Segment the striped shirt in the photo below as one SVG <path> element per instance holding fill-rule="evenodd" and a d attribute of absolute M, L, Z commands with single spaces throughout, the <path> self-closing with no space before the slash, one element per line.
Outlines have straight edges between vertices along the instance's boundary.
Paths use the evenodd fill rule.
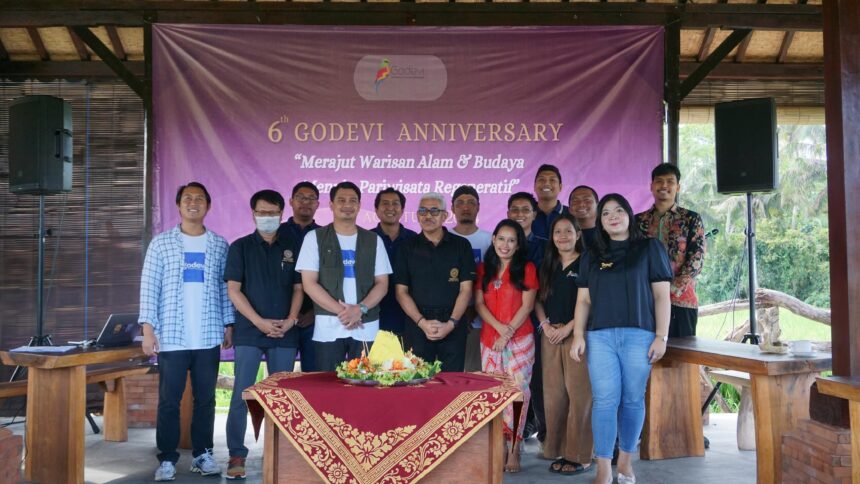
<path fill-rule="evenodd" d="M 141 279 L 139 323 L 151 323 L 160 345 L 187 346 L 184 316 L 183 264 L 184 252 L 182 236 L 179 225 L 155 237 L 149 245 L 144 262 Z M 200 324 L 201 343 L 206 347 L 218 346 L 223 341 L 224 327 L 235 322 L 233 308 L 227 294 L 227 287 L 223 275 L 229 246 L 225 239 L 211 231 L 207 230 L 204 272 L 203 309 Z"/>

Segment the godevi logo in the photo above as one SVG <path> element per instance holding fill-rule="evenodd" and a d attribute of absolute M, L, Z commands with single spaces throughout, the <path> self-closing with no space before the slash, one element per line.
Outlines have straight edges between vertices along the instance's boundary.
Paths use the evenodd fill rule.
<path fill-rule="evenodd" d="M 432 101 L 441 96 L 447 86 L 447 70 L 440 58 L 430 55 L 407 55 L 373 56 L 364 56 L 357 64 L 354 73 L 354 86 L 358 94 L 367 101 Z"/>

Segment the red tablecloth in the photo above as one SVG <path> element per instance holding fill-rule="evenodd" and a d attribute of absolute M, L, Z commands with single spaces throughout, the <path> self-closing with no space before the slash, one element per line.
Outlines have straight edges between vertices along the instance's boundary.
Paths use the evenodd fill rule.
<path fill-rule="evenodd" d="M 423 385 L 408 387 L 365 387 L 348 385 L 340 382 L 333 373 L 278 373 L 248 389 L 256 400 L 248 403 L 257 436 L 264 416 L 268 415 L 304 458 L 326 481 L 336 483 L 359 482 L 413 482 L 423 477 L 484 425 L 520 396 L 519 390 L 505 376 L 467 373 L 443 373 Z"/>

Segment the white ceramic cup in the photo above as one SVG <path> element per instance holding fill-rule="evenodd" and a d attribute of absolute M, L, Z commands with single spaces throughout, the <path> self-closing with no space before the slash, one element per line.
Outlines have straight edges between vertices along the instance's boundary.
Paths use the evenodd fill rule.
<path fill-rule="evenodd" d="M 791 349 L 792 353 L 807 354 L 812 352 L 812 344 L 810 340 L 798 340 L 791 343 Z"/>

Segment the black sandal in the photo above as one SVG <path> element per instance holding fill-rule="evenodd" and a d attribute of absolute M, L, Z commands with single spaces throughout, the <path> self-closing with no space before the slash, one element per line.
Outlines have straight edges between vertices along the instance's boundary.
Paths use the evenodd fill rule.
<path fill-rule="evenodd" d="M 549 471 L 553 473 L 560 473 L 561 469 L 562 469 L 566 462 L 564 458 L 560 457 L 553 461 L 549 467 Z"/>
<path fill-rule="evenodd" d="M 593 464 L 590 463 L 587 467 L 579 463 L 565 460 L 564 461 L 558 472 L 559 474 L 566 475 L 574 475 L 586 472 L 591 469 Z M 565 470 L 565 468 L 572 468 L 572 470 Z"/>

